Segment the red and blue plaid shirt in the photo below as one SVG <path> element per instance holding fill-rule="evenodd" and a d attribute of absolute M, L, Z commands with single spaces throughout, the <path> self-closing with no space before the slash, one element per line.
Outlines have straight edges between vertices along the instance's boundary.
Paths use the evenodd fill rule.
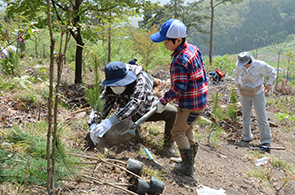
<path fill-rule="evenodd" d="M 166 92 L 162 98 L 160 98 L 161 103 L 166 104 L 175 98 L 179 107 L 185 108 L 193 110 L 198 110 L 204 108 L 207 104 L 207 100 L 208 84 L 205 67 L 200 50 L 195 46 L 190 44 L 186 41 L 185 43 L 181 45 L 172 53 L 171 58 L 173 58 L 170 67 L 171 88 Z"/>

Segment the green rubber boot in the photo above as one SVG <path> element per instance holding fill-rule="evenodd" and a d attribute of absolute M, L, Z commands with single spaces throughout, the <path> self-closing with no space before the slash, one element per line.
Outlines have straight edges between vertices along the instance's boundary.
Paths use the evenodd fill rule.
<path fill-rule="evenodd" d="M 197 143 L 199 142 L 195 142 L 195 144 L 190 147 L 193 149 L 193 156 L 194 154 L 193 161 L 193 165 L 195 162 L 195 157 L 197 153 L 199 144 Z"/>
<path fill-rule="evenodd" d="M 191 145 L 192 150 L 193 148 L 193 154 L 194 156 L 193 161 L 193 165 L 195 162 L 195 157 L 197 153 L 199 144 L 198 145 L 198 141 L 197 143 L 196 141 L 194 145 Z M 178 163 L 181 163 L 182 160 L 181 157 L 171 157 L 170 160 Z"/>
<path fill-rule="evenodd" d="M 175 164 L 174 166 L 174 170 L 179 172 L 185 175 L 189 176 L 193 175 L 194 169 L 193 167 L 194 163 L 194 152 L 192 147 L 189 149 L 185 149 L 179 150 L 181 155 L 182 161 L 180 164 Z"/>

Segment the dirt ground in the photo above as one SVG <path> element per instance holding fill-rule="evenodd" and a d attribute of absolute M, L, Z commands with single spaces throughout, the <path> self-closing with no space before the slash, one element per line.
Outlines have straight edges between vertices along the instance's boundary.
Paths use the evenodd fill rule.
<path fill-rule="evenodd" d="M 259 139 L 259 132 L 257 122 L 255 119 L 255 112 L 253 111 L 252 127 L 254 138 L 249 144 L 243 144 L 238 141 L 242 138 L 242 126 L 238 124 L 237 129 L 230 129 L 226 124 L 226 120 L 223 124 L 226 130 L 217 143 L 213 146 L 208 144 L 207 138 L 208 134 L 208 128 L 199 126 L 196 122 L 194 129 L 201 135 L 198 139 L 199 143 L 199 147 L 194 168 L 195 171 L 193 176 L 186 176 L 172 171 L 174 163 L 170 159 L 163 151 L 150 145 L 143 139 L 133 139 L 104 150 L 107 159 L 119 160 L 119 163 L 113 163 L 109 164 L 103 161 L 95 161 L 100 156 L 99 152 L 91 150 L 87 151 L 81 150 L 80 155 L 84 156 L 86 162 L 91 162 L 95 164 L 92 175 L 94 179 L 70 181 L 65 183 L 66 188 L 62 190 L 64 194 L 106 194 L 110 195 L 115 194 L 131 194 L 123 189 L 132 189 L 131 183 L 133 177 L 123 169 L 113 166 L 115 164 L 121 167 L 125 167 L 129 158 L 137 160 L 143 163 L 143 169 L 153 170 L 161 172 L 161 179 L 165 184 L 162 195 L 186 195 L 197 194 L 197 187 L 206 186 L 216 190 L 225 189 L 224 194 L 231 195 L 236 195 L 241 194 L 246 195 L 275 194 L 288 195 L 295 194 L 295 188 L 294 169 L 291 175 L 281 169 L 277 169 L 269 164 L 264 165 L 260 167 L 256 167 L 254 163 L 255 158 L 255 152 L 248 147 L 260 144 Z M 294 166 L 295 152 L 294 153 L 295 141 L 295 134 L 294 130 L 288 130 L 289 126 L 294 128 L 294 123 L 290 123 L 288 127 L 280 124 L 278 120 L 274 118 L 274 113 L 279 112 L 271 104 L 266 108 L 269 120 L 273 124 L 279 124 L 279 126 L 272 125 L 271 130 L 273 138 L 271 147 L 281 147 L 284 149 L 271 149 L 270 153 L 260 152 L 262 157 L 266 156 L 286 162 Z M 87 118 L 90 110 L 85 100 L 82 86 L 73 85 L 74 81 L 73 73 L 69 68 L 65 67 L 63 73 L 63 82 L 62 93 L 74 107 L 85 108 L 85 111 L 78 116 Z M 230 78 L 218 86 L 211 86 L 208 101 L 208 108 L 204 115 L 205 118 L 212 107 L 212 93 L 218 91 L 223 94 L 221 104 L 226 106 L 228 102 L 228 97 L 229 89 L 232 84 Z M 269 182 L 263 182 L 257 178 L 248 176 L 248 173 L 258 168 L 269 170 L 268 179 Z M 3 101 L 9 98 L 4 96 L 0 98 L 0 110 L 7 109 L 7 107 L 20 115 L 29 115 L 21 110 L 17 110 L 16 106 L 8 106 L 13 104 Z M 148 148 L 155 158 L 158 164 L 148 158 L 148 156 L 140 152 L 144 148 Z M 89 131 L 73 130 L 74 136 L 84 139 Z M 91 81 L 92 75 L 83 75 L 84 80 Z M 146 176 L 139 177 L 148 182 L 152 179 Z M 68 146 L 76 147 L 71 144 L 74 140 L 68 140 Z M 243 124 L 239 115 L 239 124 Z M 95 177 L 103 183 L 96 182 Z M 158 126 L 162 126 L 162 123 L 157 123 Z M 141 128 L 142 133 L 146 128 Z M 284 178 L 290 178 L 285 181 Z"/>

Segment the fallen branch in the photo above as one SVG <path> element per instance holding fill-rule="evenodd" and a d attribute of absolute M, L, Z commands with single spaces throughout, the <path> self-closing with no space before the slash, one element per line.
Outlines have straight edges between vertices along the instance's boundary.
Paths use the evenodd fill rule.
<path fill-rule="evenodd" d="M 98 180 L 94 177 L 83 175 L 85 176 L 83 176 L 85 180 L 89 179 L 89 180 L 93 181 L 89 183 L 93 183 L 92 182 L 102 185 L 109 185 L 113 187 L 117 188 L 121 190 L 131 194 L 134 195 L 138 195 L 138 194 L 133 192 L 129 190 L 116 185 L 115 184 L 101 181 Z"/>
<path fill-rule="evenodd" d="M 90 159 L 100 161 L 105 163 L 119 168 L 123 170 L 137 178 L 141 178 L 141 177 L 134 173 L 128 170 L 127 169 L 113 163 L 108 162 L 108 161 L 103 159 L 99 159 L 95 157 L 93 157 L 77 154 L 73 153 L 69 153 L 69 154 L 79 157 Z"/>
<path fill-rule="evenodd" d="M 74 115 L 81 112 L 86 111 L 88 111 L 92 108 L 88 107 L 86 108 L 80 109 L 70 113 L 72 114 L 70 115 Z"/>

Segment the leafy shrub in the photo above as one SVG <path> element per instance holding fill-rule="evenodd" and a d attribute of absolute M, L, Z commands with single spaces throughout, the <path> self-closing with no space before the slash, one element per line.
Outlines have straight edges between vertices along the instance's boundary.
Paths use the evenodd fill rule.
<path fill-rule="evenodd" d="M 233 75 L 234 72 L 236 59 L 233 58 L 236 56 L 230 56 L 227 54 L 223 56 L 218 56 L 213 59 L 212 63 L 212 67 L 210 67 L 210 70 L 216 70 L 214 69 L 218 68 L 225 73 L 229 75 Z M 207 68 L 208 70 L 208 65 Z"/>
<path fill-rule="evenodd" d="M 2 59 L 1 63 L 2 65 L 2 71 L 5 76 L 9 76 L 13 77 L 21 75 L 20 74 L 20 67 L 19 58 L 17 54 L 12 51 L 8 51 L 9 56 L 6 58 Z"/>

